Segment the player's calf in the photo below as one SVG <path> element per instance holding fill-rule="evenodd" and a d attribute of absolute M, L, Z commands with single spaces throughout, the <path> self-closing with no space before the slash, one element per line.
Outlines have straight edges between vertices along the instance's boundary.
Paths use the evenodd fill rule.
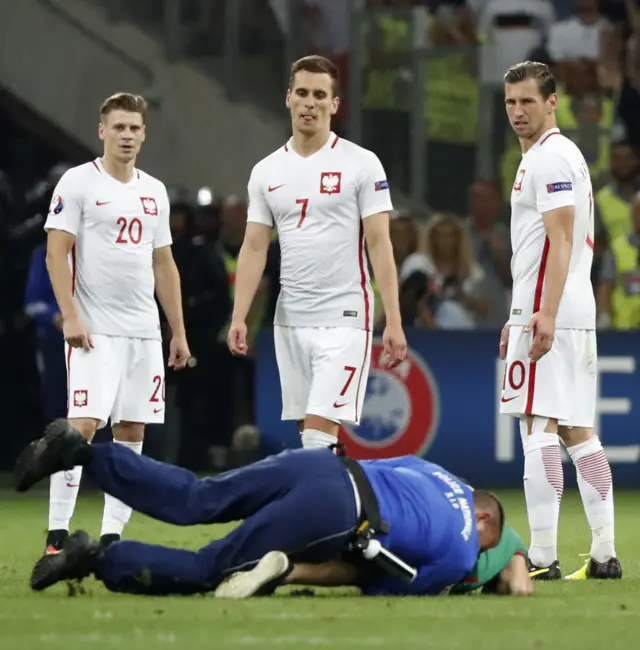
<path fill-rule="evenodd" d="M 615 547 L 613 484 L 610 466 L 600 441 L 590 428 L 580 427 L 559 427 L 559 434 L 565 443 L 567 451 L 576 469 L 577 481 L 586 516 L 592 532 L 591 558 L 599 565 L 604 565 L 616 557 Z"/>
<path fill-rule="evenodd" d="M 106 548 L 111 544 L 120 540 L 124 528 L 130 519 L 132 512 L 132 508 L 109 494 L 105 493 L 103 515 L 100 538 L 100 544 Z M 120 421 L 113 426 L 113 434 L 115 443 L 123 446 L 138 455 L 142 454 L 145 424 L 140 422 Z"/>
<path fill-rule="evenodd" d="M 564 486 L 560 444 L 556 421 L 548 418 L 536 416 L 522 416 L 520 420 L 520 429 L 524 452 L 524 489 L 531 535 L 531 542 L 529 550 L 529 557 L 537 569 L 551 568 L 558 559 L 557 546 L 559 511 Z"/>

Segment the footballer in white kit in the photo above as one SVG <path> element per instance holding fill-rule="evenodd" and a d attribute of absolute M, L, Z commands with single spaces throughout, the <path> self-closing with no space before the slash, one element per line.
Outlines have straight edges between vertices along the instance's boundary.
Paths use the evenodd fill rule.
<path fill-rule="evenodd" d="M 88 440 L 110 420 L 115 440 L 141 454 L 145 424 L 165 422 L 164 365 L 159 314 L 155 299 L 156 290 L 173 332 L 169 366 L 183 368 L 189 356 L 183 325 L 179 278 L 172 255 L 168 195 L 163 183 L 133 166 L 144 137 L 145 104 L 143 98 L 123 93 L 107 98 L 101 109 L 100 135 L 105 144 L 104 156 L 66 171 L 55 188 L 45 226 L 48 235 L 47 266 L 63 318 L 67 372 L 68 419 Z M 49 533 L 46 546 L 49 552 L 60 550 L 66 539 L 80 481 L 81 467 L 51 477 Z M 131 511 L 125 505 L 106 494 L 101 538 L 105 544 L 118 539 Z"/>
<path fill-rule="evenodd" d="M 511 68 L 504 77 L 507 114 L 524 151 L 511 193 L 511 226 L 513 291 L 510 318 L 501 335 L 500 354 L 506 363 L 499 412 L 519 417 L 525 458 L 524 484 L 531 532 L 529 555 L 532 570 L 538 579 L 556 579 L 562 577 L 557 552 L 557 523 L 564 484 L 560 445 L 561 441 L 575 465 L 585 511 L 594 535 L 589 562 L 571 578 L 621 578 L 620 564 L 615 556 L 613 518 L 613 489 L 610 467 L 598 437 L 593 433 L 597 395 L 598 370 L 595 299 L 591 281 L 594 241 L 594 201 L 588 165 L 578 147 L 561 133 L 555 122 L 556 95 L 554 78 L 545 64 L 526 62 Z"/>
<path fill-rule="evenodd" d="M 381 293 L 388 324 L 383 339 L 391 366 L 398 364 L 406 355 L 406 343 L 400 322 L 397 277 L 389 235 L 389 215 L 392 205 L 385 172 L 376 154 L 338 136 L 330 130 L 330 117 L 339 105 L 335 92 L 336 68 L 323 57 L 307 57 L 293 64 L 287 103 L 292 114 L 293 136 L 284 146 L 254 165 L 248 185 L 249 203 L 245 238 L 238 262 L 234 311 L 228 342 L 233 354 L 246 354 L 246 315 L 261 275 L 273 227 L 277 228 L 281 252 L 280 292 L 274 317 L 274 338 L 282 392 L 282 419 L 298 421 L 304 447 L 328 446 L 336 442 L 340 422 L 360 423 L 371 357 L 374 308 L 365 242 Z"/>

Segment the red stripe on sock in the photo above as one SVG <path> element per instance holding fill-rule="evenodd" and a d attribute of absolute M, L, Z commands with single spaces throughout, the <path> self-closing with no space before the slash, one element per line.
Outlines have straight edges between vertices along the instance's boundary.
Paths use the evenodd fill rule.
<path fill-rule="evenodd" d="M 548 483 L 555 489 L 559 503 L 562 499 L 564 483 L 561 455 L 559 446 L 555 445 L 541 448 L 541 453 L 546 476 Z"/>
<path fill-rule="evenodd" d="M 595 489 L 600 495 L 603 501 L 606 499 L 612 487 L 612 476 L 609 463 L 603 450 L 597 452 L 579 459 L 576 463 L 576 467 L 583 479 Z"/>

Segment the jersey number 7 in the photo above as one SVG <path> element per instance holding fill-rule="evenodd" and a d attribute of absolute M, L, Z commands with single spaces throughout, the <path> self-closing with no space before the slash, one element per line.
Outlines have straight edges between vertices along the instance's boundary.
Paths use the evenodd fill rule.
<path fill-rule="evenodd" d="M 302 224 L 306 217 L 307 210 L 309 199 L 297 199 L 296 204 L 301 204 L 301 214 L 300 219 L 297 225 L 297 228 L 300 228 Z"/>

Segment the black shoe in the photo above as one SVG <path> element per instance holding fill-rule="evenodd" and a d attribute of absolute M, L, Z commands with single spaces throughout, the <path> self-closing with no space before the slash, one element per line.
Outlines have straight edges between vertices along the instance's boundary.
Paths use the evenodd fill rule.
<path fill-rule="evenodd" d="M 557 560 L 547 567 L 539 567 L 535 565 L 529 560 L 529 574 L 532 580 L 542 580 L 546 581 L 553 580 L 560 580 L 562 576 L 561 568 Z"/>
<path fill-rule="evenodd" d="M 77 531 L 68 538 L 63 548 L 60 552 L 45 555 L 36 562 L 31 577 L 31 588 L 35 591 L 41 591 L 61 581 L 70 580 L 82 580 L 91 574 L 101 558 L 104 551 L 101 546 L 84 531 Z"/>
<path fill-rule="evenodd" d="M 68 531 L 64 529 L 57 530 L 51 530 L 48 532 L 46 542 L 44 554 L 56 553 L 62 550 L 69 535 Z"/>
<path fill-rule="evenodd" d="M 121 536 L 117 534 L 105 534 L 100 537 L 99 543 L 102 548 L 106 548 L 112 544 L 121 540 Z"/>
<path fill-rule="evenodd" d="M 14 469 L 14 477 L 15 487 L 18 492 L 25 492 L 38 481 L 57 472 L 71 469 L 82 461 L 82 449 L 86 446 L 88 454 L 91 447 L 81 434 L 64 419 L 58 419 L 48 425 L 42 438 L 33 442 L 20 454 Z"/>
<path fill-rule="evenodd" d="M 587 568 L 587 577 L 590 579 L 622 579 L 622 571 L 620 561 L 616 558 L 612 558 L 604 562 L 600 563 L 591 558 Z"/>

